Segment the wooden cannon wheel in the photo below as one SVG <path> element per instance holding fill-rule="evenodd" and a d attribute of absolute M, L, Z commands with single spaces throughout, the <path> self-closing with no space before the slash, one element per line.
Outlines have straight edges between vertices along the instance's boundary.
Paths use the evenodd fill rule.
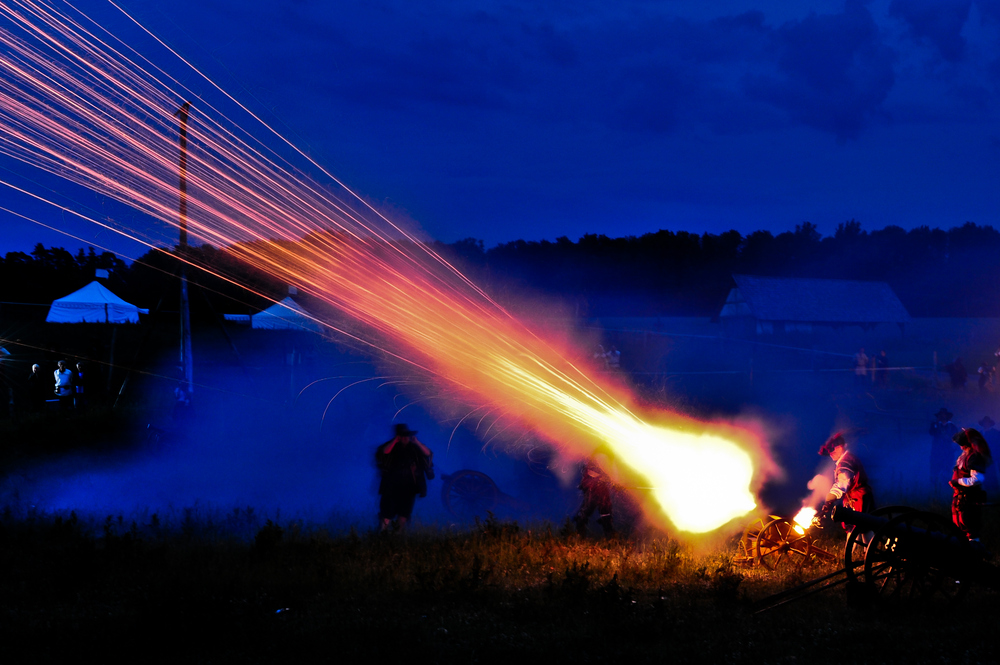
<path fill-rule="evenodd" d="M 864 564 L 867 545 L 862 539 L 866 533 L 855 527 L 848 535 L 844 552 L 844 563 L 846 576 L 851 583 L 863 581 L 864 575 L 863 563 Z M 915 508 L 894 505 L 882 507 L 871 512 L 873 516 L 886 518 L 890 520 L 902 514 L 914 512 Z"/>
<path fill-rule="evenodd" d="M 953 601 L 963 594 L 967 587 L 947 569 L 927 547 L 917 530 L 949 537 L 958 535 L 957 530 L 948 519 L 937 514 L 918 511 L 910 511 L 896 516 L 876 532 L 866 551 L 864 569 L 864 581 L 873 587 L 881 598 L 889 600 L 929 600 L 935 596 Z"/>
<path fill-rule="evenodd" d="M 493 480 L 487 475 L 481 472 L 472 470 L 461 470 L 449 475 L 442 476 L 443 481 L 442 490 L 442 501 L 445 507 L 451 515 L 460 520 L 470 520 L 476 517 L 485 517 L 488 512 L 495 510 L 499 502 L 500 492 Z"/>
<path fill-rule="evenodd" d="M 757 564 L 756 540 L 763 527 L 773 520 L 781 518 L 774 515 L 770 515 L 759 518 L 747 526 L 742 535 L 738 543 L 736 556 L 734 558 L 734 563 L 745 564 Z"/>
<path fill-rule="evenodd" d="M 806 529 L 800 533 L 792 522 L 784 518 L 776 517 L 764 525 L 760 530 L 755 540 L 755 556 L 758 563 L 768 569 L 774 571 L 790 563 L 797 566 L 802 565 L 820 551 L 812 546 L 813 537 Z"/>

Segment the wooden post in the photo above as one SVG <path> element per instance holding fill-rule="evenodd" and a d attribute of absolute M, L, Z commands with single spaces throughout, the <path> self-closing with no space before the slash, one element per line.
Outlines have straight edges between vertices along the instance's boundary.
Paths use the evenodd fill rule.
<path fill-rule="evenodd" d="M 185 389 L 189 398 L 193 392 L 193 370 L 190 314 L 186 265 L 187 233 L 187 129 L 190 107 L 190 102 L 185 102 L 175 115 L 179 116 L 180 124 L 179 189 L 179 249 L 182 261 L 180 274 L 181 286 L 180 302 L 181 328 L 180 333 L 181 337 L 180 360 L 184 374 Z"/>

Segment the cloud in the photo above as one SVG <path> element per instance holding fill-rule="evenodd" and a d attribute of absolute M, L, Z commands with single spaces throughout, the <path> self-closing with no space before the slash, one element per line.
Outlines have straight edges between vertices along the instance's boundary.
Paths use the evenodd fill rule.
<path fill-rule="evenodd" d="M 1000 22 L 1000 0 L 976 0 L 976 4 L 981 16 L 984 21 Z"/>
<path fill-rule="evenodd" d="M 913 39 L 919 42 L 929 42 L 934 46 L 942 58 L 950 62 L 959 62 L 965 53 L 966 42 L 961 34 L 972 4 L 971 0 L 893 0 L 889 8 L 889 15 L 901 20 L 906 24 Z M 986 3 L 986 11 L 992 10 L 991 3 Z M 980 3 L 980 11 L 984 10 L 983 3 Z"/>
<path fill-rule="evenodd" d="M 848 142 L 857 139 L 874 122 L 906 122 L 916 110 L 931 109 L 934 119 L 987 112 L 996 105 L 996 85 L 987 66 L 1000 52 L 989 41 L 1000 18 L 1000 0 L 968 0 L 867 3 L 856 0 L 807 2 L 790 11 L 760 0 L 733 0 L 719 5 L 639 0 L 530 3 L 523 0 L 477 0 L 470 3 L 381 1 L 377 3 L 341 3 L 205 0 L 200 20 L 190 22 L 198 43 L 211 44 L 213 60 L 229 65 L 235 81 L 251 81 L 262 104 L 278 109 L 293 127 L 346 144 L 343 137 L 377 133 L 382 144 L 415 154 L 446 150 L 488 150 L 482 141 L 501 134 L 524 145 L 555 150 L 550 137 L 575 134 L 579 141 L 602 142 L 595 150 L 636 140 L 658 141 L 700 131 L 729 136 L 807 127 Z M 942 63 L 964 52 L 964 60 L 944 69 L 924 66 L 929 52 Z M 975 2 L 986 26 L 967 26 L 971 2 Z M 463 131 L 480 133 L 475 142 L 460 136 Z"/>
<path fill-rule="evenodd" d="M 855 138 L 880 105 L 893 82 L 893 52 L 881 42 L 881 35 L 869 12 L 858 2 L 849 2 L 840 14 L 816 15 L 775 27 L 759 9 L 721 16 L 705 11 L 682 17 L 675 7 L 639 1 L 543 4 L 483 1 L 467 4 L 434 1 L 417 4 L 393 1 L 353 4 L 252 2 L 254 21 L 240 21 L 230 3 L 208 1 L 202 26 L 225 24 L 230 37 L 216 56 L 252 72 L 270 82 L 264 97 L 325 105 L 330 115 L 357 114 L 358 108 L 379 112 L 379 122 L 424 123 L 421 132 L 449 132 L 457 124 L 483 124 L 503 113 L 506 122 L 519 122 L 526 133 L 544 133 L 556 125 L 590 131 L 667 135 L 699 125 L 726 135 L 803 124 L 845 138 Z"/>
<path fill-rule="evenodd" d="M 773 47 L 777 55 L 775 73 L 747 77 L 746 90 L 751 97 L 773 104 L 803 124 L 832 133 L 842 140 L 856 138 L 870 118 L 878 113 L 895 80 L 893 67 L 896 57 L 894 50 L 888 46 L 870 13 L 861 3 L 849 0 L 840 14 L 811 15 L 800 21 L 789 22 L 776 30 L 773 36 Z"/>

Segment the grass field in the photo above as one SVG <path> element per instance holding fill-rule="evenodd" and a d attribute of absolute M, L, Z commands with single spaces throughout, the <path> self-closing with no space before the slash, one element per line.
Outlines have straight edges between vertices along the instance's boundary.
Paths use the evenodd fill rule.
<path fill-rule="evenodd" d="M 775 573 L 732 566 L 732 544 L 699 553 L 664 535 L 635 533 L 622 540 L 581 540 L 566 529 L 488 520 L 470 531 L 420 530 L 406 534 L 348 533 L 340 536 L 267 522 L 249 539 L 232 538 L 197 516 L 166 526 L 154 516 L 143 525 L 109 516 L 104 524 L 84 524 L 73 516 L 58 519 L 5 516 L 0 523 L 0 628 L 7 662 L 57 662 L 84 657 L 102 662 L 160 662 L 235 663 L 392 661 L 487 663 L 533 662 L 864 663 L 992 662 L 998 599 L 994 591 L 973 588 L 956 607 L 940 601 L 883 604 L 863 609 L 848 608 L 842 587 L 766 613 L 754 614 L 758 599 L 834 569 L 834 563 Z"/>

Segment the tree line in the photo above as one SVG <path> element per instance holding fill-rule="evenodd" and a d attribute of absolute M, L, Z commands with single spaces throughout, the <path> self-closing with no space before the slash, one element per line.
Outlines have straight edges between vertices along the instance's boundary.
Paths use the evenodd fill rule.
<path fill-rule="evenodd" d="M 434 243 L 434 247 L 492 293 L 515 304 L 523 295 L 551 295 L 575 304 L 579 313 L 588 316 L 657 315 L 710 316 L 716 314 L 731 286 L 731 274 L 887 281 L 913 316 L 968 317 L 1000 316 L 1000 299 L 994 287 L 1000 282 L 1000 230 L 971 223 L 945 230 L 923 226 L 907 231 L 895 225 L 868 232 L 855 219 L 840 224 L 833 235 L 825 237 L 808 221 L 778 235 L 763 230 L 744 235 L 734 230 L 719 234 L 664 230 L 642 235 L 615 238 L 589 233 L 575 242 L 566 237 L 539 241 L 516 240 L 485 249 L 483 241 L 469 238 L 453 243 Z M 0 302 L 48 303 L 94 280 L 95 269 L 109 270 L 108 287 L 130 302 L 152 309 L 176 309 L 179 262 L 172 251 L 152 250 L 130 265 L 111 253 L 80 249 L 77 253 L 38 244 L 31 253 L 11 252 L 0 258 Z M 267 305 L 264 296 L 281 299 L 286 286 L 245 266 L 225 250 L 204 245 L 187 249 L 195 263 L 212 266 L 261 296 L 206 273 L 192 269 L 191 281 L 206 288 L 191 301 L 196 317 L 236 311 L 248 312 Z"/>
<path fill-rule="evenodd" d="M 1000 269 L 1000 230 L 970 223 L 947 230 L 923 226 L 907 231 L 895 225 L 867 233 L 855 219 L 839 224 L 833 236 L 823 237 L 811 222 L 776 235 L 763 229 L 744 236 L 735 230 L 718 234 L 663 230 L 642 235 L 616 238 L 588 233 L 575 242 L 563 236 L 553 242 L 516 240 L 486 250 L 481 242 L 470 238 L 447 246 L 464 268 L 487 283 L 504 283 L 581 299 L 591 315 L 677 315 L 710 316 L 716 314 L 731 287 L 731 274 L 844 279 L 888 282 L 913 316 L 1000 316 L 1000 295 L 996 290 Z"/>

